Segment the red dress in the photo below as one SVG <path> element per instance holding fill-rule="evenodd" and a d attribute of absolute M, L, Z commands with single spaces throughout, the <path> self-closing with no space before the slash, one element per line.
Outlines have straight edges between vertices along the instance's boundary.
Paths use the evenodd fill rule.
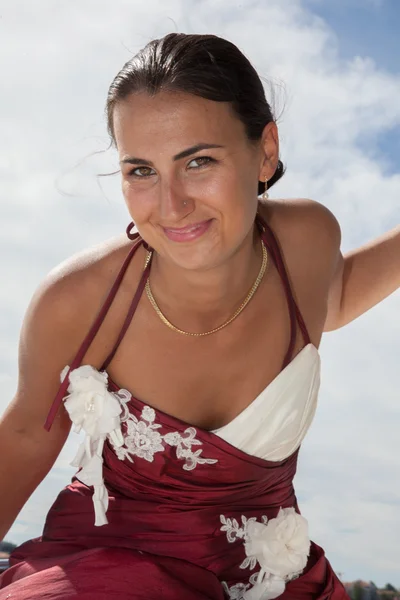
<path fill-rule="evenodd" d="M 87 463 L 58 495 L 47 516 L 41 537 L 25 542 L 12 553 L 10 567 L 0 578 L 0 600 L 57 600 L 73 598 L 96 600 L 130 599 L 185 600 L 265 600 L 269 598 L 284 600 L 345 600 L 350 598 L 333 571 L 322 549 L 313 542 L 309 543 L 305 565 L 295 577 L 286 579 L 281 593 L 270 591 L 277 581 L 280 586 L 283 579 L 266 571 L 262 545 L 257 559 L 251 555 L 249 543 L 251 524 L 263 534 L 282 512 L 288 515 L 285 524 L 303 526 L 292 482 L 295 475 L 299 448 L 283 460 L 267 460 L 247 453 L 213 433 L 190 425 L 159 410 L 155 411 L 139 399 L 133 397 L 107 378 L 106 371 L 132 318 L 146 282 L 150 265 L 145 270 L 116 344 L 100 371 L 79 370 L 81 361 L 108 311 L 130 261 L 142 241 L 138 239 L 130 251 L 104 305 L 71 365 L 63 374 L 63 380 L 44 427 L 49 429 L 60 404 L 71 388 L 74 372 L 83 374 L 76 385 L 86 385 L 89 380 L 101 390 L 106 387 L 110 404 L 109 423 L 115 419 L 115 402 L 119 401 L 121 440 L 118 427 L 97 446 L 82 450 L 77 465 L 86 449 L 97 462 Z M 282 278 L 291 319 L 291 337 L 282 372 L 291 361 L 297 320 L 306 344 L 311 344 L 308 332 L 292 294 L 279 247 L 273 232 L 263 220 L 259 219 L 263 229 L 262 238 Z M 282 560 L 302 560 L 300 552 L 292 548 Z M 89 486 L 80 480 L 95 482 Z M 86 418 L 94 405 L 90 403 Z M 74 408 L 79 411 L 79 401 Z"/>

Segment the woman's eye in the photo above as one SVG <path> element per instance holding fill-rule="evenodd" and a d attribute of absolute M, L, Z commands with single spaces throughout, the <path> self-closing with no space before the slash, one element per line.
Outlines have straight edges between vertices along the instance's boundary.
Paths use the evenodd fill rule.
<path fill-rule="evenodd" d="M 144 166 L 140 167 L 137 167 L 133 169 L 129 172 L 129 175 L 132 176 L 139 178 L 145 178 L 151 175 L 151 173 L 152 169 L 149 167 Z"/>
<path fill-rule="evenodd" d="M 203 157 L 198 157 L 190 161 L 189 165 L 194 162 L 197 162 L 199 166 L 195 166 L 194 168 L 198 168 L 208 165 L 210 162 L 214 162 L 214 159 L 210 157 L 205 156 Z M 191 168 L 193 168 L 194 167 L 190 167 Z"/>
<path fill-rule="evenodd" d="M 146 166 L 139 166 L 129 171 L 128 175 L 137 178 L 147 178 L 151 176 L 154 172 L 150 167 Z M 188 168 L 192 169 L 194 168 L 197 169 L 206 166 L 210 163 L 215 161 L 213 158 L 205 156 L 201 157 L 198 157 L 190 161 L 189 166 L 193 163 L 198 163 L 193 166 Z"/>

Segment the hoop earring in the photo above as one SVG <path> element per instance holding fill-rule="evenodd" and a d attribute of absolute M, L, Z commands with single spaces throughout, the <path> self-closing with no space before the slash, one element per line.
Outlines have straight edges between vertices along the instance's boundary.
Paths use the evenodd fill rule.
<path fill-rule="evenodd" d="M 135 227 L 135 223 L 132 221 L 128 226 L 126 229 L 126 233 L 128 238 L 133 241 L 134 240 L 141 237 L 139 233 L 138 232 L 132 233 L 131 232 L 134 227 Z M 153 252 L 153 248 L 142 239 L 142 244 L 145 249 L 150 252 Z"/>
<path fill-rule="evenodd" d="M 266 201 L 267 200 L 269 199 L 269 195 L 267 190 L 268 188 L 268 180 L 266 176 L 265 179 L 265 189 L 263 194 L 262 195 L 262 199 Z"/>
<path fill-rule="evenodd" d="M 132 221 L 128 226 L 126 230 L 127 237 L 131 240 L 134 240 L 138 238 L 140 233 L 136 232 L 132 234 L 131 232 L 134 227 L 135 227 L 135 223 Z"/>

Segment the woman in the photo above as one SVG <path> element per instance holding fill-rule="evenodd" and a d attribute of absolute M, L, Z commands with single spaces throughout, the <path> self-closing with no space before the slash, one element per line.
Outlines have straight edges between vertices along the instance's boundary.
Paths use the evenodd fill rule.
<path fill-rule="evenodd" d="M 56 459 L 70 431 L 71 422 L 86 435 L 72 464 L 79 469 L 71 484 L 61 491 L 48 513 L 42 537 L 22 544 L 12 555 L 11 566 L 0 579 L 0 599 L 123 598 L 283 600 L 340 599 L 348 597 L 320 547 L 309 540 L 306 520 L 301 516 L 292 485 L 299 448 L 315 413 L 320 377 L 319 343 L 323 332 L 339 328 L 370 308 L 399 287 L 400 233 L 398 229 L 343 258 L 340 252 L 340 228 L 334 216 L 324 206 L 309 200 L 268 201 L 266 192 L 283 174 L 276 126 L 256 71 L 234 45 L 215 36 L 172 34 L 150 43 L 123 67 L 110 86 L 107 104 L 108 129 L 120 156 L 123 195 L 140 236 L 128 226 L 128 239 L 121 237 L 72 258 L 51 273 L 32 299 L 21 333 L 20 379 L 17 393 L 1 423 L 1 446 L 10 458 L 2 467 L 0 486 L 8 490 L 1 507 L 3 535 Z"/>

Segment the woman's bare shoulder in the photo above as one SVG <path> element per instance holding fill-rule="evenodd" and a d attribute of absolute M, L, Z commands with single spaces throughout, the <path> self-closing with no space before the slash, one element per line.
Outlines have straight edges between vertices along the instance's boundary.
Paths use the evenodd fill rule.
<path fill-rule="evenodd" d="M 328 207 L 314 200 L 306 198 L 292 198 L 272 200 L 260 204 L 260 212 L 277 235 L 282 246 L 289 252 L 293 250 L 299 257 L 308 258 L 314 256 L 314 264 L 320 254 L 322 260 L 331 258 L 335 261 L 340 248 L 341 238 L 341 230 L 338 220 Z"/>
<path fill-rule="evenodd" d="M 47 340 L 59 337 L 63 340 L 63 344 L 67 358 L 81 340 L 82 332 L 87 331 L 101 307 L 132 245 L 124 236 L 118 236 L 77 252 L 53 268 L 38 286 L 31 300 L 26 313 L 21 333 L 23 339 L 26 329 L 35 332 L 48 330 Z M 138 258 L 134 257 L 128 269 L 126 278 L 133 287 L 135 279 L 140 277 L 142 257 L 144 261 L 144 251 L 142 247 L 138 251 Z"/>
<path fill-rule="evenodd" d="M 46 290 L 50 295 L 55 296 L 60 304 L 72 309 L 78 307 L 81 311 L 86 306 L 90 306 L 93 315 L 93 308 L 92 299 L 97 298 L 96 305 L 108 292 L 132 246 L 132 242 L 127 239 L 125 235 L 120 235 L 79 251 L 75 253 L 54 267 L 45 278 L 40 287 L 42 291 Z M 134 272 L 141 272 L 138 260 L 133 260 L 130 269 L 130 280 Z M 137 254 L 144 257 L 144 249 L 139 249 Z"/>
<path fill-rule="evenodd" d="M 340 226 L 335 216 L 325 205 L 310 199 L 296 198 L 272 200 L 260 207 L 260 212 L 271 227 L 277 238 L 297 301 L 309 327 L 309 331 L 314 335 L 315 343 L 318 343 L 323 330 L 327 312 L 327 300 L 340 253 L 341 233 Z"/>
<path fill-rule="evenodd" d="M 88 283 L 98 276 L 110 269 L 117 268 L 118 262 L 129 250 L 131 243 L 124 235 L 116 236 L 92 246 L 79 250 L 57 265 L 49 272 L 46 278 L 47 283 L 52 284 L 56 282 L 67 282 L 73 280 L 82 283 Z"/>

